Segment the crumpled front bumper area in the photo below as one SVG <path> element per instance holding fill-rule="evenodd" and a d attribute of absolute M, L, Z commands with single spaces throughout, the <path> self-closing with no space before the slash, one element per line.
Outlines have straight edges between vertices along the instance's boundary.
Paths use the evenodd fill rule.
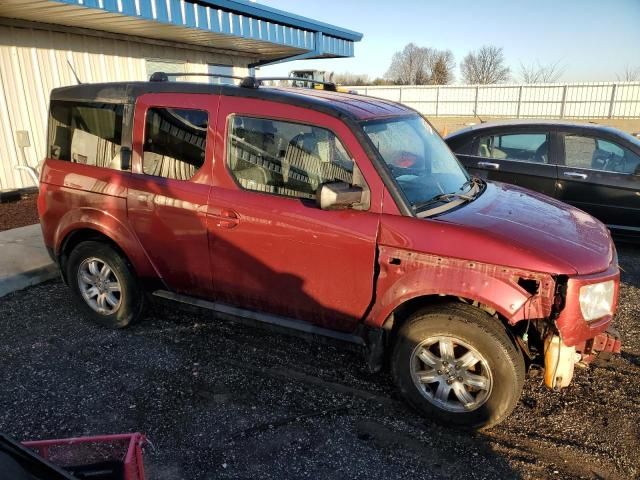
<path fill-rule="evenodd" d="M 608 331 L 611 326 L 614 314 L 617 308 L 619 290 L 620 272 L 617 264 L 613 263 L 607 271 L 601 273 L 589 275 L 583 275 L 569 278 L 566 287 L 566 304 L 555 322 L 564 344 L 568 346 L 577 346 L 599 336 Z M 614 302 L 612 306 L 612 313 L 594 321 L 584 321 L 579 303 L 580 288 L 585 285 L 603 282 L 613 280 L 615 283 Z"/>
<path fill-rule="evenodd" d="M 576 350 L 581 356 L 581 362 L 585 364 L 589 364 L 600 354 L 604 352 L 619 354 L 621 353 L 621 339 L 617 330 L 610 326 L 605 332 L 600 333 L 593 338 L 576 345 Z"/>

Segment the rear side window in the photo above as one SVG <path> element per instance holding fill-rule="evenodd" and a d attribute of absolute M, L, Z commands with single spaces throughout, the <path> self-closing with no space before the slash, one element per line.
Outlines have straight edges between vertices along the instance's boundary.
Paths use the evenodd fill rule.
<path fill-rule="evenodd" d="M 245 189 L 300 198 L 315 198 L 316 192 L 323 183 L 336 182 L 354 183 L 354 163 L 337 137 L 331 131 L 318 127 L 281 121 L 235 116 L 230 119 L 228 146 L 228 165 L 237 182 Z M 363 181 L 357 172 L 355 182 Z"/>
<path fill-rule="evenodd" d="M 48 137 L 48 154 L 50 158 L 88 165 L 117 169 L 121 169 L 120 154 L 120 148 L 122 139 L 123 117 L 124 106 L 120 104 L 56 101 L 51 101 Z"/>
<path fill-rule="evenodd" d="M 485 158 L 544 163 L 548 163 L 548 156 L 549 147 L 548 134 L 544 133 L 520 133 L 516 134 L 512 134 L 485 136 L 479 138 L 476 155 Z"/>
<path fill-rule="evenodd" d="M 589 169 L 620 173 L 634 173 L 640 170 L 640 157 L 626 148 L 604 139 L 600 138 L 575 135 L 565 135 L 565 165 L 569 167 Z"/>
<path fill-rule="evenodd" d="M 179 180 L 190 180 L 204 164 L 208 123 L 208 111 L 189 109 L 151 108 L 147 112 L 145 126 L 145 137 L 143 153 L 143 173 L 150 175 Z"/>
<path fill-rule="evenodd" d="M 473 141 L 473 138 L 454 138 L 456 139 L 447 140 L 447 143 L 452 151 L 456 154 L 463 155 L 469 154 L 471 150 L 472 145 Z"/>

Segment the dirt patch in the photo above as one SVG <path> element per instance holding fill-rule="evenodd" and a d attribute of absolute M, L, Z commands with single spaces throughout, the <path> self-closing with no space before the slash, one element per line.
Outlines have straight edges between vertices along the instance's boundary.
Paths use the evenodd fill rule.
<path fill-rule="evenodd" d="M 39 223 L 37 208 L 37 193 L 25 195 L 18 201 L 0 203 L 0 231 L 2 231 L 34 224 Z"/>
<path fill-rule="evenodd" d="M 145 451 L 147 478 L 156 480 L 257 478 L 264 479 L 333 478 L 566 479 L 639 479 L 640 414 L 640 248 L 619 245 L 618 251 L 623 269 L 620 308 L 614 320 L 623 337 L 623 354 L 606 364 L 578 371 L 573 384 L 560 392 L 546 391 L 539 378 L 527 378 L 521 401 L 511 417 L 486 433 L 465 433 L 441 427 L 413 412 L 399 399 L 388 375 L 369 373 L 360 350 L 301 339 L 215 318 L 206 311 L 186 311 L 171 304 L 154 304 L 143 321 L 124 330 L 108 331 L 92 324 L 74 307 L 69 290 L 61 282 L 50 282 L 0 299 L 0 429 L 18 439 L 37 439 L 138 431 L 146 433 L 154 444 Z"/>

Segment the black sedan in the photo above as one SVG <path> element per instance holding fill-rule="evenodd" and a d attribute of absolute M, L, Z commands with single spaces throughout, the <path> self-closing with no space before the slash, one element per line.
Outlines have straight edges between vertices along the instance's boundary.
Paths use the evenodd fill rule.
<path fill-rule="evenodd" d="M 445 141 L 471 174 L 483 178 L 522 186 L 545 194 L 578 207 L 604 222 L 618 237 L 640 240 L 640 139 L 614 128 L 593 124 L 585 124 L 557 121 L 506 121 L 484 123 L 465 128 L 448 136 Z"/>

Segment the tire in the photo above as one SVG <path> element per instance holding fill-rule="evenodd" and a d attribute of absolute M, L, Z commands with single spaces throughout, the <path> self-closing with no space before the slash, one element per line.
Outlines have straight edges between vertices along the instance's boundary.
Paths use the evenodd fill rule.
<path fill-rule="evenodd" d="M 141 317 L 144 308 L 145 298 L 144 293 L 127 261 L 121 254 L 108 244 L 96 241 L 87 241 L 79 244 L 73 249 L 66 263 L 66 275 L 68 283 L 73 292 L 79 306 L 91 320 L 100 325 L 112 329 L 123 328 L 136 321 Z M 108 271 L 102 268 L 108 267 Z"/>
<path fill-rule="evenodd" d="M 516 406 L 522 391 L 525 375 L 524 358 L 500 322 L 477 308 L 462 303 L 436 306 L 416 312 L 400 327 L 394 343 L 391 360 L 391 373 L 402 396 L 411 406 L 439 423 L 467 429 L 486 429 L 504 420 Z"/>

